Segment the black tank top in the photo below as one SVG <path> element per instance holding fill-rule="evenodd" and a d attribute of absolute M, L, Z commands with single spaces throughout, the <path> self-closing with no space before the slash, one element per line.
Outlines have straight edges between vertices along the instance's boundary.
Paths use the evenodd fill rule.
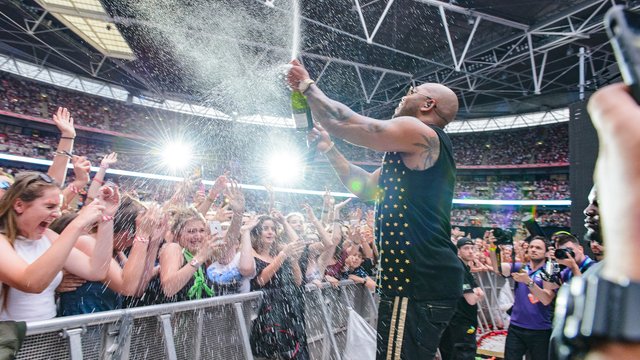
<path fill-rule="evenodd" d="M 443 130 L 434 126 L 430 126 L 437 134 L 440 140 L 440 154 L 435 164 L 426 170 L 418 171 L 411 170 L 404 165 L 400 153 L 394 152 L 385 153 L 379 180 L 378 191 L 376 237 L 380 254 L 379 291 L 383 297 L 401 296 L 419 300 L 456 300 L 462 296 L 462 287 L 464 270 L 458 258 L 456 249 L 450 239 L 450 219 L 456 171 L 451 141 Z"/>

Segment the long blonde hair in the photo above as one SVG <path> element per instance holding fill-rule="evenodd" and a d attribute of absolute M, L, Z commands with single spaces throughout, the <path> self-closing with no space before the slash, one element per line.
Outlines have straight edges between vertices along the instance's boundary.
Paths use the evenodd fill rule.
<path fill-rule="evenodd" d="M 19 199 L 26 203 L 30 203 L 43 195 L 46 190 L 52 188 L 59 188 L 59 185 L 46 174 L 37 172 L 21 172 L 15 177 L 15 181 L 4 194 L 0 200 L 0 231 L 7 239 L 12 246 L 18 235 L 17 219 L 18 215 L 14 209 L 14 205 L 17 199 Z"/>

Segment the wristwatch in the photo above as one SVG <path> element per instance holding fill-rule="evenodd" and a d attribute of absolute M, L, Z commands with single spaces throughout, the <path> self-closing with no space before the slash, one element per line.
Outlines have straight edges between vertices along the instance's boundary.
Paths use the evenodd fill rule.
<path fill-rule="evenodd" d="M 533 280 L 529 280 L 528 284 L 527 282 L 527 287 L 531 289 L 534 285 L 535 284 Z"/>
<path fill-rule="evenodd" d="M 578 354 L 586 353 L 593 344 L 599 341 L 609 341 L 633 343 L 640 343 L 640 313 L 638 309 L 640 302 L 640 283 L 628 281 L 614 282 L 604 278 L 597 273 L 590 276 L 574 277 L 569 284 L 563 285 L 559 291 L 556 303 L 554 327 L 560 328 L 562 334 L 555 349 L 560 359 L 567 359 Z"/>
<path fill-rule="evenodd" d="M 200 267 L 200 262 L 194 257 L 189 263 L 192 267 L 196 268 L 196 269 Z"/>

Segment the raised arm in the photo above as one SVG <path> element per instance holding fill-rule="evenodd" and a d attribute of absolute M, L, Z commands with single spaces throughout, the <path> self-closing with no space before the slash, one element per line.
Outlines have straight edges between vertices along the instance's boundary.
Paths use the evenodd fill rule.
<path fill-rule="evenodd" d="M 315 215 L 312 208 L 309 204 L 302 204 L 305 210 L 307 215 L 307 219 L 313 224 L 318 232 L 323 248 L 331 247 L 333 243 L 331 237 L 322 224 Z"/>
<path fill-rule="evenodd" d="M 316 125 L 313 130 L 308 134 L 311 141 L 317 141 L 317 149 L 325 155 L 342 182 L 348 190 L 361 199 L 365 201 L 374 200 L 376 196 L 380 169 L 378 169 L 371 173 L 351 163 L 336 149 L 327 132 L 320 125 Z"/>
<path fill-rule="evenodd" d="M 66 108 L 59 107 L 57 113 L 53 115 L 53 120 L 55 124 L 61 132 L 61 137 L 58 146 L 54 155 L 53 161 L 48 170 L 48 175 L 52 178 L 62 187 L 65 181 L 67 170 L 67 164 L 70 159 L 76 134 L 74 126 L 74 121 L 69 112 Z"/>
<path fill-rule="evenodd" d="M 113 152 L 104 157 L 101 161 L 100 166 L 98 171 L 93 178 L 87 194 L 87 198 L 90 199 L 96 198 L 98 195 L 98 191 L 104 183 L 104 179 L 106 171 L 109 167 L 117 162 L 117 153 Z"/>
<path fill-rule="evenodd" d="M 427 136 L 429 146 L 433 141 L 439 143 L 436 133 L 415 117 L 401 116 L 389 120 L 381 121 L 357 114 L 347 106 L 329 98 L 315 85 L 310 85 L 304 93 L 315 120 L 319 122 L 332 134 L 355 144 L 379 151 L 394 151 L 406 153 L 417 153 L 423 151 L 422 143 L 426 140 L 422 137 Z M 288 82 L 292 89 L 298 89 L 301 82 L 309 81 L 309 75 L 298 61 L 291 61 L 292 68 L 288 75 Z"/>
<path fill-rule="evenodd" d="M 67 209 L 69 208 L 76 209 L 75 202 L 89 181 L 90 176 L 89 175 L 91 164 L 84 156 L 73 156 L 72 160 L 74 173 L 75 177 L 73 182 L 63 190 L 63 202 L 62 209 Z"/>

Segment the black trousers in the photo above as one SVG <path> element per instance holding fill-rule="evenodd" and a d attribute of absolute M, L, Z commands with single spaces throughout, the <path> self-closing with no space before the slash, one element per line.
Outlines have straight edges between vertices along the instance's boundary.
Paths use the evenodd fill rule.
<path fill-rule="evenodd" d="M 455 311 L 456 300 L 442 301 L 417 301 L 407 298 L 396 297 L 392 298 L 381 298 L 378 311 L 377 360 L 384 360 L 390 359 L 413 360 L 433 359 L 436 353 L 442 333 L 447 326 Z"/>
<path fill-rule="evenodd" d="M 529 354 L 531 360 L 548 360 L 549 344 L 552 330 L 531 330 L 516 326 L 511 324 L 508 329 L 508 333 L 505 346 L 505 360 L 521 360 L 525 354 Z"/>
<path fill-rule="evenodd" d="M 444 331 L 441 338 L 439 347 L 442 360 L 475 360 L 477 348 L 476 337 L 476 327 L 468 324 L 456 323 L 451 322 Z"/>

